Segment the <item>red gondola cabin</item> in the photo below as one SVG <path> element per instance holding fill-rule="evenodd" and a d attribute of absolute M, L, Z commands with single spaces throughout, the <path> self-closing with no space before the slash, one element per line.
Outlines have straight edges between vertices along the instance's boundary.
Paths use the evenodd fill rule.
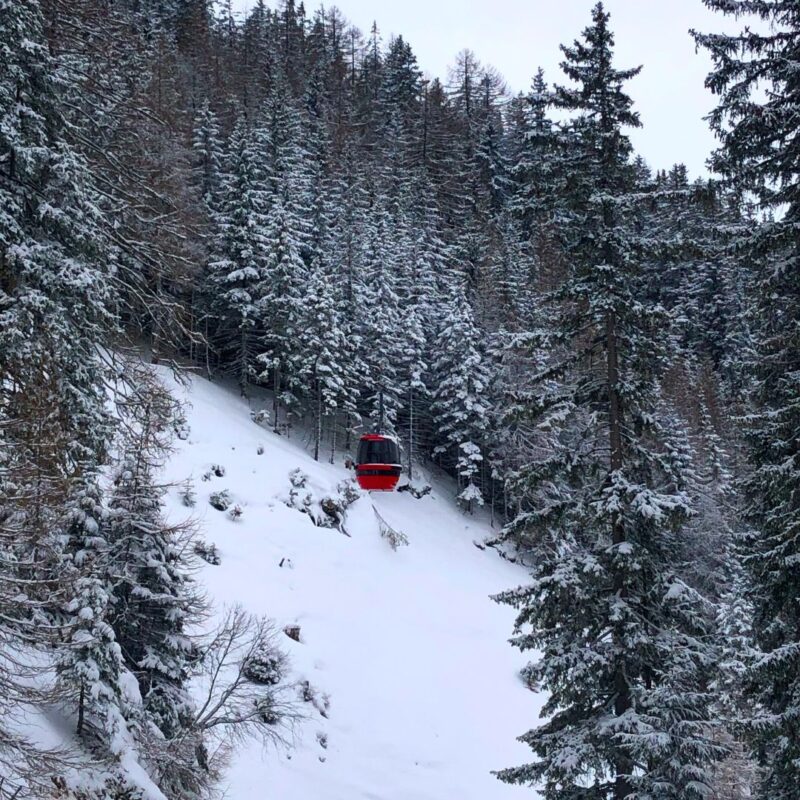
<path fill-rule="evenodd" d="M 379 434 L 365 434 L 360 439 L 357 459 L 355 468 L 357 480 L 361 488 L 366 490 L 391 491 L 397 486 L 401 472 L 400 455 L 397 442 L 391 437 Z"/>

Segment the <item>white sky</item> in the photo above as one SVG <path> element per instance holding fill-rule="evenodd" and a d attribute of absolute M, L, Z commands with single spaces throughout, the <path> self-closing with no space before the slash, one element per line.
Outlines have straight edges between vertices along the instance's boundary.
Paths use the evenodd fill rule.
<path fill-rule="evenodd" d="M 444 80 L 456 54 L 463 48 L 472 48 L 483 63 L 493 65 L 504 75 L 512 91 L 526 90 L 538 65 L 544 67 L 548 82 L 561 82 L 559 43 L 571 43 L 590 22 L 590 11 L 596 0 L 384 0 L 381 4 L 364 0 L 339 0 L 334 3 L 352 23 L 366 33 L 376 19 L 384 42 L 399 33 L 410 43 L 424 72 Z M 696 54 L 689 28 L 705 31 L 737 30 L 739 25 L 707 10 L 700 0 L 605 0 L 616 39 L 617 67 L 626 68 L 642 64 L 645 69 L 627 85 L 645 127 L 632 133 L 633 144 L 655 170 L 682 160 L 694 176 L 706 173 L 705 160 L 716 143 L 703 118 L 714 105 L 714 99 L 702 84 L 711 64 L 704 51 Z M 238 10 L 251 8 L 254 0 L 232 0 Z M 308 14 L 316 7 L 315 0 L 305 0 Z"/>

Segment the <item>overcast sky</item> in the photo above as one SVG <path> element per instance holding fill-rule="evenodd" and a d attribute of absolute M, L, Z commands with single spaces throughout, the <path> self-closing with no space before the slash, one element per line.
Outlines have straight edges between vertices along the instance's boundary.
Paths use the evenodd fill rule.
<path fill-rule="evenodd" d="M 474 50 L 483 63 L 495 66 L 506 79 L 512 91 L 526 90 L 537 67 L 542 65 L 549 81 L 561 81 L 559 43 L 571 43 L 590 21 L 590 11 L 596 0 L 388 0 L 378 3 L 367 0 L 339 0 L 335 3 L 349 20 L 366 33 L 375 19 L 385 42 L 399 33 L 412 45 L 420 66 L 431 77 L 445 78 L 457 52 L 465 47 Z M 715 31 L 738 29 L 737 25 L 707 10 L 700 0 L 605 0 L 616 37 L 617 66 L 625 68 L 643 64 L 643 72 L 628 84 L 645 127 L 631 134 L 636 147 L 654 169 L 666 167 L 677 161 L 685 162 L 693 176 L 706 173 L 705 162 L 715 142 L 702 117 L 714 106 L 714 99 L 704 87 L 704 79 L 711 65 L 705 53 L 697 53 L 688 29 Z M 253 0 L 233 0 L 235 8 L 243 11 L 253 6 Z M 306 0 L 307 12 L 317 7 L 314 0 Z"/>

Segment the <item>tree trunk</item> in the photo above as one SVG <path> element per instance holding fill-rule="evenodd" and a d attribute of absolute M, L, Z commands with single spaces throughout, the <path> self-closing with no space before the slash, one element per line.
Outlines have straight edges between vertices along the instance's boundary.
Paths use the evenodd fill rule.
<path fill-rule="evenodd" d="M 410 482 L 413 477 L 412 465 L 413 457 L 414 435 L 414 396 L 413 387 L 409 391 L 409 436 L 408 459 L 408 476 Z"/>
<path fill-rule="evenodd" d="M 206 314 L 204 321 L 204 339 L 205 363 L 206 377 L 209 381 L 211 379 L 210 356 L 208 321 L 208 317 Z"/>
<path fill-rule="evenodd" d="M 322 394 L 318 381 L 317 384 L 317 402 L 316 415 L 315 438 L 314 457 L 315 461 L 319 461 L 319 452 L 322 433 Z"/>
<path fill-rule="evenodd" d="M 240 362 L 239 382 L 240 392 L 242 397 L 247 397 L 248 377 L 247 348 L 248 350 L 247 331 L 244 325 L 241 327 L 240 348 L 239 360 Z"/>
<path fill-rule="evenodd" d="M 335 462 L 336 444 L 336 432 L 338 413 L 334 409 L 333 416 L 331 434 L 331 440 L 330 463 L 332 466 Z"/>
<path fill-rule="evenodd" d="M 76 731 L 77 735 L 82 735 L 84 725 L 85 705 L 85 685 L 82 681 L 79 692 L 78 717 Z"/>
<path fill-rule="evenodd" d="M 279 413 L 280 403 L 279 399 L 281 379 L 280 368 L 279 364 L 276 362 L 273 369 L 273 408 L 274 430 L 275 433 L 279 433 L 279 429 L 278 425 L 279 421 Z"/>
<path fill-rule="evenodd" d="M 619 374 L 616 320 L 615 312 L 611 309 L 606 316 L 607 385 L 609 398 L 609 426 L 610 466 L 611 474 L 621 470 L 623 465 L 622 444 L 622 412 L 619 394 Z M 625 643 L 619 626 L 615 626 L 613 636 L 617 657 L 614 674 L 614 712 L 617 717 L 623 716 L 632 706 L 630 686 L 626 672 L 624 655 Z M 616 773 L 614 791 L 615 800 L 624 800 L 634 791 L 629 778 L 633 767 L 629 758 L 623 752 L 617 751 L 614 768 Z M 611 519 L 612 543 L 620 546 L 625 540 L 625 533 L 617 512 L 613 512 Z M 617 568 L 614 573 L 613 589 L 616 596 L 622 600 L 627 596 L 627 592 L 624 572 Z"/>

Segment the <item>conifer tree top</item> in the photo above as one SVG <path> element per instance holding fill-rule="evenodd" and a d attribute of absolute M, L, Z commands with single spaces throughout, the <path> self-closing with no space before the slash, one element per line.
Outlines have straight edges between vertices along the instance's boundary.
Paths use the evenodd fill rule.
<path fill-rule="evenodd" d="M 579 109 L 602 124 L 606 133 L 614 125 L 632 127 L 642 127 L 638 113 L 632 110 L 633 101 L 622 89 L 623 84 L 640 73 L 642 66 L 621 70 L 612 67 L 615 39 L 609 26 L 610 14 L 605 11 L 602 3 L 598 3 L 592 10 L 592 24 L 585 29 L 580 40 L 575 40 L 572 46 L 560 45 L 565 58 L 560 65 L 567 77 L 578 84 L 577 88 L 556 86 L 556 106 L 571 110 Z"/>

